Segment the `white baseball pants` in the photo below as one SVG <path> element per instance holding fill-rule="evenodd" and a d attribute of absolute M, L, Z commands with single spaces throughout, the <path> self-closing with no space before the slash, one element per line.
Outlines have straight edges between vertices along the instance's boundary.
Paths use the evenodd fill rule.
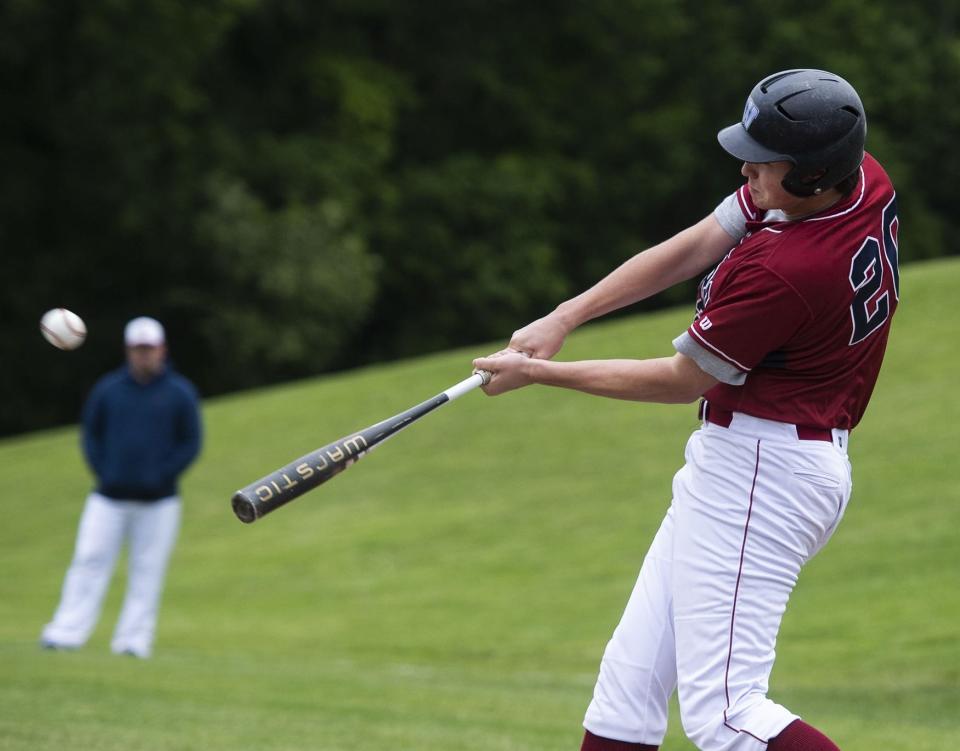
<path fill-rule="evenodd" d="M 124 540 L 129 542 L 127 588 L 121 612 L 111 642 L 111 650 L 116 653 L 129 652 L 141 657 L 150 656 L 154 642 L 158 612 L 167 566 L 179 531 L 181 503 L 177 495 L 152 502 L 120 501 L 107 498 L 97 493 L 90 493 L 80 520 L 74 555 L 64 581 L 60 603 L 51 622 L 44 627 L 40 641 L 66 648 L 77 648 L 85 643 L 96 625 L 111 576 Z"/>
<path fill-rule="evenodd" d="M 625 611 L 605 651 L 593 696 L 583 726 L 598 737 L 659 746 L 666 732 L 669 697 L 677 690 L 684 733 L 703 751 L 759 751 L 798 716 L 767 698 L 768 680 L 774 662 L 776 638 L 785 608 L 802 566 L 826 543 L 842 517 L 852 490 L 846 431 L 834 431 L 834 441 L 799 440 L 794 426 L 735 413 L 729 429 L 707 423 L 690 437 L 685 451 L 686 465 L 674 476 L 673 501 L 645 559 Z"/>

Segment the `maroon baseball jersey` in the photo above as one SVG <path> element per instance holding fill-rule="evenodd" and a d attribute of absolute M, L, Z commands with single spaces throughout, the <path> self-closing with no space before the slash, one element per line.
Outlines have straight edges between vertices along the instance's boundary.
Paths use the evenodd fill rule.
<path fill-rule="evenodd" d="M 851 194 L 829 208 L 798 220 L 788 221 L 781 212 L 765 212 L 754 205 L 746 185 L 718 206 L 715 217 L 739 242 L 700 284 L 695 322 L 673 344 L 721 382 L 703 396 L 719 408 L 809 427 L 852 429 L 861 419 L 877 379 L 899 293 L 898 226 L 894 188 L 881 166 L 868 153 L 860 169 L 859 182 Z"/>

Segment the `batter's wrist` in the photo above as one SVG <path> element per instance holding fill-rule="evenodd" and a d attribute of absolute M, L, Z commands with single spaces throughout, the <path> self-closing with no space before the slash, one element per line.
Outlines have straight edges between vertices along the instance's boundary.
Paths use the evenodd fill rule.
<path fill-rule="evenodd" d="M 587 319 L 577 310 L 578 306 L 572 299 L 557 306 L 550 315 L 561 327 L 566 335 L 575 329 Z"/>
<path fill-rule="evenodd" d="M 543 370 L 542 366 L 551 361 L 532 358 L 526 358 L 521 367 L 521 371 L 525 380 L 531 384 L 542 384 Z"/>

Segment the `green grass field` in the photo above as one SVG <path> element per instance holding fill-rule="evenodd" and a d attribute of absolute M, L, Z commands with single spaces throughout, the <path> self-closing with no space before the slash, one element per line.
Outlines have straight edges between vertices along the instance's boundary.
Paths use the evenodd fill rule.
<path fill-rule="evenodd" d="M 581 722 L 604 645 L 622 610 L 642 557 L 669 501 L 670 481 L 696 419 L 694 407 L 625 404 L 540 387 L 491 400 L 476 391 L 420 422 L 339 478 L 251 527 L 237 522 L 229 507 L 232 491 L 291 458 L 433 395 L 468 374 L 470 360 L 498 343 L 206 402 L 206 451 L 185 480 L 185 523 L 169 576 L 155 657 L 147 662 L 111 655 L 107 646 L 122 592 L 122 568 L 113 584 L 100 625 L 85 650 L 54 654 L 37 648 L 38 633 L 55 606 L 89 478 L 80 456 L 76 429 L 43 432 L 0 443 L 0 479 L 5 492 L 0 541 L 0 748 L 35 751 L 298 750 L 534 751 L 578 748 Z M 960 284 L 960 261 L 915 264 L 904 269 L 901 307 L 873 405 L 851 442 L 856 490 L 845 520 L 831 544 L 805 570 L 783 625 L 770 695 L 830 733 L 845 751 L 942 751 L 960 746 L 960 493 L 956 487 L 959 411 L 955 394 L 960 326 L 949 301 Z M 561 358 L 668 355 L 670 339 L 689 321 L 688 309 L 588 326 L 570 339 Z M 691 750 L 675 711 L 664 751 Z"/>

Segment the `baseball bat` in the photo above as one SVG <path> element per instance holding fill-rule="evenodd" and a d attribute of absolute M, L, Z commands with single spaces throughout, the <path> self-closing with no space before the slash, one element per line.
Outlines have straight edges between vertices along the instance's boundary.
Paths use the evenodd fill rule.
<path fill-rule="evenodd" d="M 372 449 L 430 412 L 477 387 L 489 382 L 490 373 L 476 370 L 470 377 L 450 387 L 436 396 L 378 423 L 342 438 L 305 455 L 237 491 L 232 498 L 232 507 L 235 514 L 242 522 L 249 524 L 329 480 L 352 465 Z"/>

